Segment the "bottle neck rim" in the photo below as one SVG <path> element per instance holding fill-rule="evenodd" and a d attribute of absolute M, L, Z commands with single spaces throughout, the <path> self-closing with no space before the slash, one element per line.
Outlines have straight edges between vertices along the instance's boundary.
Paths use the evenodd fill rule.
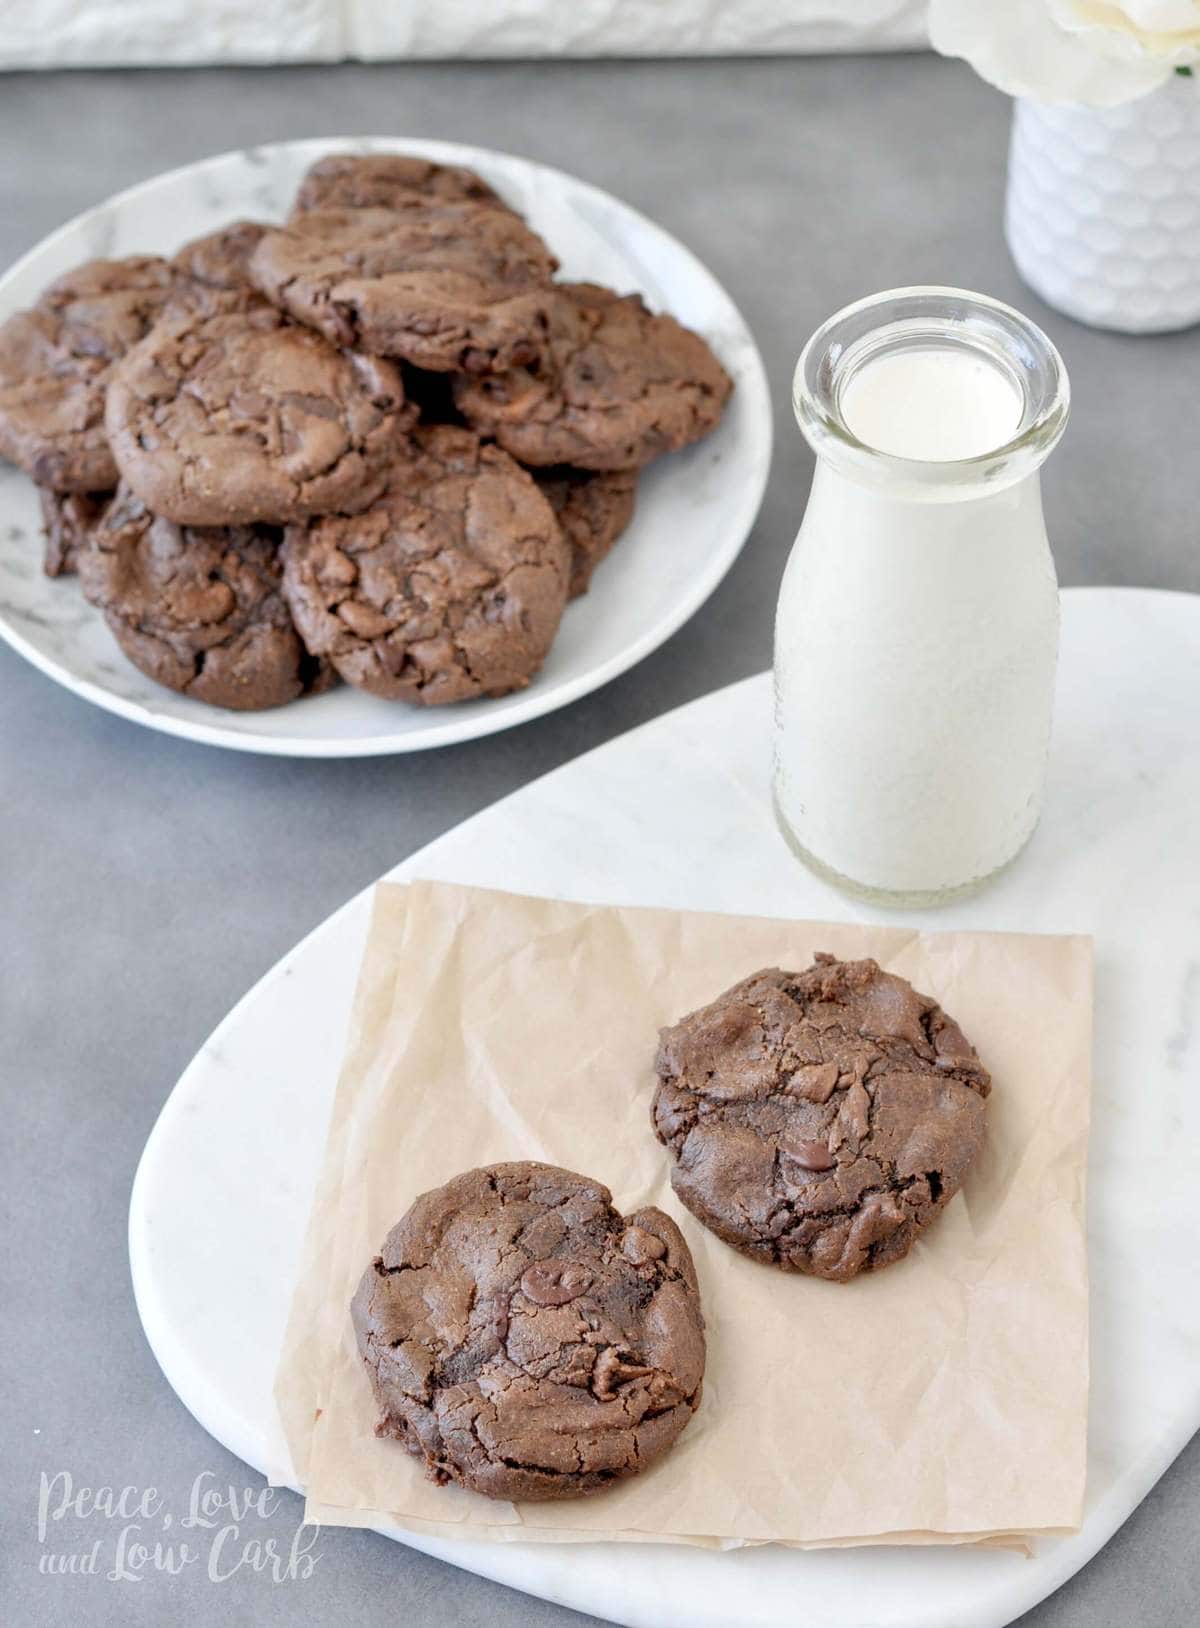
<path fill-rule="evenodd" d="M 886 291 L 843 308 L 817 330 L 803 350 L 794 374 L 793 404 L 801 430 L 820 459 L 858 483 L 924 501 L 960 501 L 1013 485 L 1037 470 L 1064 433 L 1070 406 L 1069 382 L 1060 354 L 1039 327 L 1019 312 L 987 296 L 952 288 L 924 286 Z M 847 386 L 863 367 L 882 357 L 921 349 L 958 350 L 985 361 L 1005 375 L 1020 401 L 1020 415 L 1012 435 L 1003 444 L 971 457 L 951 460 L 914 459 L 885 452 L 860 440 L 846 421 L 842 403 Z"/>

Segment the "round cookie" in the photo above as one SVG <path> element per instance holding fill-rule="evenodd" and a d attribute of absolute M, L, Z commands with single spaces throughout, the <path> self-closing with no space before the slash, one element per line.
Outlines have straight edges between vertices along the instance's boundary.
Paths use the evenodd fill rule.
<path fill-rule="evenodd" d="M 220 525 L 287 520 L 368 505 L 381 488 L 398 436 L 408 420 L 399 370 L 386 361 L 343 352 L 262 302 L 252 308 L 212 313 L 201 309 L 167 318 L 113 370 L 105 413 L 109 440 L 122 476 L 154 512 L 183 525 Z"/>
<path fill-rule="evenodd" d="M 802 974 L 769 969 L 752 976 L 663 1032 L 657 1060 L 659 1083 L 652 1109 L 655 1132 L 673 1155 L 672 1186 L 682 1202 L 723 1240 L 755 1259 L 840 1282 L 900 1259 L 956 1193 L 983 1140 L 990 1078 L 957 1025 L 930 999 L 870 960 L 843 962 L 822 954 Z"/>
<path fill-rule="evenodd" d="M 448 425 L 417 428 L 393 462 L 386 491 L 365 511 L 352 517 L 329 516 L 288 528 L 284 548 L 284 588 L 297 626 L 310 650 L 327 657 L 346 680 L 383 698 L 430 704 L 501 695 L 525 686 L 539 669 L 554 638 L 565 602 L 570 566 L 569 551 L 550 506 L 530 478 L 502 450 L 482 444 L 474 433 Z"/>
<path fill-rule="evenodd" d="M 94 492 L 114 487 L 118 475 L 104 428 L 105 391 L 115 363 L 151 329 L 172 294 L 176 280 L 169 263 L 155 256 L 135 256 L 124 260 L 93 260 L 53 282 L 31 309 L 17 313 L 0 326 L 0 455 L 21 466 L 40 485 L 61 491 Z"/>
<path fill-rule="evenodd" d="M 216 706 L 239 710 L 266 709 L 330 687 L 334 676 L 329 668 L 304 650 L 281 592 L 277 530 L 268 527 L 182 528 L 152 515 L 133 493 L 123 488 L 78 552 L 78 569 L 85 597 L 102 611 L 122 651 L 137 668 L 160 684 Z"/>
<path fill-rule="evenodd" d="M 477 379 L 464 376 L 455 381 L 455 401 L 466 420 L 481 433 L 491 436 L 521 462 L 533 466 L 565 464 L 588 470 L 635 470 L 659 455 L 682 448 L 709 433 L 719 421 L 733 384 L 704 340 L 669 316 L 652 314 L 637 295 L 622 296 L 590 284 L 559 284 L 548 307 L 549 326 L 542 365 Z"/>
<path fill-rule="evenodd" d="M 543 1163 L 506 1163 L 468 1172 L 417 1199 L 364 1274 L 350 1308 L 356 1336 L 381 1411 L 376 1434 L 397 1440 L 424 1463 L 428 1477 L 499 1499 L 548 1500 L 593 1492 L 644 1469 L 678 1437 L 699 1405 L 705 1356 L 699 1292 L 691 1255 L 674 1221 L 653 1207 L 624 1218 L 614 1210 L 607 1187 Z"/>
<path fill-rule="evenodd" d="M 38 489 L 45 541 L 43 567 L 45 575 L 52 578 L 76 573 L 78 552 L 85 546 L 92 528 L 96 525 L 113 496 L 112 492 L 82 493 L 62 493 L 42 486 Z"/>
<path fill-rule="evenodd" d="M 317 161 L 304 175 L 293 208 L 293 216 L 320 209 L 383 208 L 404 207 L 414 196 L 452 201 L 484 201 L 496 204 L 501 202 L 491 187 L 473 171 L 465 167 L 441 165 L 425 159 L 396 154 L 335 154 Z"/>
<path fill-rule="evenodd" d="M 176 254 L 170 265 L 181 283 L 171 308 L 218 310 L 234 308 L 238 304 L 256 303 L 260 296 L 249 276 L 249 262 L 262 237 L 274 227 L 259 222 L 240 220 L 204 236 L 189 241 Z"/>
<path fill-rule="evenodd" d="M 569 598 L 576 598 L 587 592 L 593 573 L 631 522 L 635 506 L 636 474 L 630 471 L 591 472 L 563 467 L 536 472 L 535 479 L 556 514 L 572 552 Z"/>
<path fill-rule="evenodd" d="M 251 275 L 269 299 L 337 344 L 402 359 L 427 370 L 481 372 L 536 360 L 544 338 L 546 285 L 557 263 L 542 241 L 509 209 L 481 202 L 415 198 L 402 209 L 327 209 L 300 214 L 285 228 L 266 234 L 252 258 Z"/>

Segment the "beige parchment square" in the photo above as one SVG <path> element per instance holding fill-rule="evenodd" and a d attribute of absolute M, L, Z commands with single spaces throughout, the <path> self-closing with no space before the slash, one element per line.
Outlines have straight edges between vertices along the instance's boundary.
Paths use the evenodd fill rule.
<path fill-rule="evenodd" d="M 1086 1462 L 1088 1304 L 1084 1206 L 1090 1077 L 1091 943 L 1084 937 L 917 930 L 595 906 L 430 883 L 379 888 L 276 1393 L 309 1517 L 351 1526 L 391 1521 L 425 1533 L 498 1540 L 691 1542 L 709 1546 L 1020 1541 L 1076 1529 L 1081 1521 Z M 376 1408 L 354 1345 L 347 1304 L 387 1231 L 419 1193 L 474 1165 L 519 1158 L 545 1159 L 605 1181 L 622 1211 L 657 1203 L 679 1221 L 696 1258 L 709 1334 L 704 1404 L 676 1446 L 647 1473 L 589 1498 L 523 1507 L 428 1483 L 414 1458 L 373 1434 Z M 742 1258 L 698 1224 L 671 1194 L 668 1160 L 648 1124 L 657 1030 L 760 966 L 805 967 L 817 950 L 875 959 L 936 998 L 961 1024 L 994 1077 L 987 1145 L 961 1192 L 906 1261 L 843 1286 L 786 1274 Z"/>

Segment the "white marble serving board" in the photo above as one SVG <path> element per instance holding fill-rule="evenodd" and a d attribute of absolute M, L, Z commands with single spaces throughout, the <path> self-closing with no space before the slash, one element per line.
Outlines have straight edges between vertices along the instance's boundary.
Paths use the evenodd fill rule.
<path fill-rule="evenodd" d="M 947 1547 L 803 1552 L 769 1548 L 723 1553 L 669 1546 L 487 1544 L 388 1534 L 483 1575 L 637 1628 L 715 1628 L 786 1623 L 808 1628 L 999 1628 L 1055 1589 L 1090 1558 L 1132 1511 L 1200 1423 L 1200 1253 L 1195 1246 L 1196 1171 L 1200 1142 L 1200 882 L 1195 833 L 1200 796 L 1200 598 L 1149 591 L 1092 589 L 1065 592 L 1060 680 L 1047 812 L 1033 843 L 1011 871 L 976 899 L 902 918 L 925 927 L 1092 933 L 1096 952 L 1095 1063 L 1089 1206 L 1093 1355 L 1087 1522 L 1076 1537 L 1039 1541 L 1034 1559 Z M 314 932 L 262 980 L 219 1027 L 175 1088 L 148 1142 L 131 1196 L 130 1247 L 134 1287 L 145 1331 L 167 1378 L 199 1422 L 256 1468 L 284 1463 L 271 1389 L 369 911 L 365 892 Z M 536 781 L 431 844 L 390 873 L 609 902 L 859 921 L 899 919 L 838 895 L 793 861 L 772 823 L 768 800 L 770 685 L 764 674 L 675 710 Z"/>
<path fill-rule="evenodd" d="M 459 144 L 380 137 L 350 137 L 281 143 L 224 154 L 155 177 L 85 212 L 37 245 L 0 279 L 0 321 L 33 302 L 52 279 L 91 257 L 174 252 L 186 241 L 238 218 L 282 220 L 308 165 L 332 151 L 397 151 L 475 168 L 543 235 L 561 261 L 560 275 L 641 293 L 654 310 L 667 311 L 705 335 L 736 384 L 722 423 L 704 442 L 654 463 L 639 479 L 635 518 L 585 595 L 568 606 L 547 662 L 528 688 L 508 696 L 429 708 L 384 701 L 348 686 L 261 712 L 228 712 L 158 686 L 127 661 L 73 579 L 48 580 L 41 572 L 40 516 L 35 488 L 21 472 L 0 460 L 0 636 L 54 680 L 97 705 L 151 728 L 226 748 L 304 757 L 362 756 L 422 750 L 494 733 L 568 704 L 627 670 L 670 637 L 707 599 L 736 559 L 751 529 L 765 489 L 772 449 L 771 407 L 763 363 L 743 317 L 717 280 L 676 238 L 610 194 L 557 170 L 519 157 Z"/>

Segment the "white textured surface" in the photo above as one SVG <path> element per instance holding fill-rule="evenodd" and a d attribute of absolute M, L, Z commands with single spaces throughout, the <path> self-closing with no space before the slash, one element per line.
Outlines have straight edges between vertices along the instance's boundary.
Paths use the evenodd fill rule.
<path fill-rule="evenodd" d="M 1200 78 L 1175 78 L 1147 96 L 1109 109 L 1058 107 L 1020 100 L 1015 107 L 1010 154 L 1006 222 L 1009 245 L 1021 276 L 1048 304 L 1077 319 L 1100 327 L 1138 333 L 1174 330 L 1200 322 Z"/>
<path fill-rule="evenodd" d="M 737 557 L 758 511 L 769 469 L 772 433 L 769 395 L 761 359 L 743 318 L 713 276 L 675 238 L 604 191 L 546 166 L 484 149 L 437 142 L 349 138 L 285 143 L 221 155 L 159 176 L 89 211 L 42 241 L 0 280 L 0 319 L 31 303 L 54 276 L 93 256 L 175 251 L 183 242 L 238 217 L 283 218 L 303 172 L 315 159 L 336 150 L 397 150 L 475 167 L 545 235 L 562 262 L 562 275 L 641 292 L 654 309 L 667 310 L 706 337 L 735 381 L 735 391 L 718 430 L 696 446 L 658 461 L 639 478 L 635 519 L 582 598 L 568 606 L 546 665 L 527 689 L 503 698 L 425 708 L 384 701 L 347 686 L 262 712 L 228 712 L 158 686 L 123 657 L 98 613 L 85 603 L 74 578 L 49 580 L 41 572 L 40 515 L 35 488 L 21 472 L 0 460 L 0 513 L 5 518 L 0 564 L 0 636 L 47 674 L 86 699 L 152 729 L 234 749 L 304 757 L 362 756 L 421 750 L 496 732 L 566 705 L 623 672 L 665 641 L 708 597 Z"/>
<path fill-rule="evenodd" d="M 0 68 L 131 64 L 277 62 L 313 60 L 531 56 L 710 55 L 909 47 L 924 43 L 925 0 L 731 0 L 698 6 L 694 0 L 253 0 L 35 0 L 0 0 Z"/>
<path fill-rule="evenodd" d="M 1094 1360 L 1086 1526 L 1074 1538 L 1042 1542 L 1030 1563 L 1005 1553 L 938 1549 L 713 1552 L 667 1547 L 484 1545 L 390 1535 L 491 1578 L 642 1628 L 999 1628 L 1051 1592 L 1083 1565 L 1139 1502 L 1200 1421 L 1200 1254 L 1193 1248 L 1200 1042 L 1200 917 L 1194 824 L 1200 800 L 1200 597 L 1127 590 L 1076 590 L 1065 593 L 1058 709 L 1046 819 L 1018 865 L 978 899 L 904 918 L 925 926 L 1093 933 L 1096 941 L 1095 1076 L 1089 1212 Z M 142 1159 L 131 1202 L 130 1245 L 135 1292 L 146 1332 L 170 1383 L 206 1429 L 258 1468 L 280 1455 L 270 1393 L 369 909 L 362 894 L 277 965 L 210 1038 L 167 1102 Z M 764 674 L 667 715 L 535 782 L 445 836 L 392 873 L 626 903 L 859 920 L 898 919 L 844 900 L 789 859 L 768 809 L 770 685 Z"/>

